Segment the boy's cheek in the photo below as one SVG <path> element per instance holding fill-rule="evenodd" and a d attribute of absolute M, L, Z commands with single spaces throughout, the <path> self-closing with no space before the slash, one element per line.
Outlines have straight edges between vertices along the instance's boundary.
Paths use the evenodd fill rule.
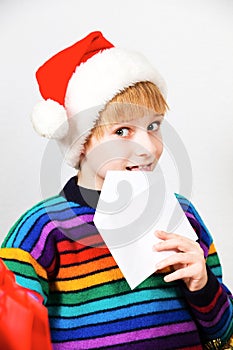
<path fill-rule="evenodd" d="M 164 147 L 163 146 L 162 141 L 157 148 L 157 157 L 155 158 L 159 159 L 161 156 L 163 152 Z"/>
<path fill-rule="evenodd" d="M 87 152 L 86 155 L 89 161 L 93 162 L 93 164 L 98 164 L 102 163 L 103 165 L 107 162 L 118 160 L 127 160 L 130 154 L 130 149 L 132 145 L 130 142 L 118 140 L 112 140 L 110 141 L 104 142 L 97 145 Z"/>
<path fill-rule="evenodd" d="M 159 136 L 156 140 L 155 144 L 156 154 L 156 159 L 158 160 L 161 156 L 163 152 L 164 148 L 163 141 L 161 136 Z"/>

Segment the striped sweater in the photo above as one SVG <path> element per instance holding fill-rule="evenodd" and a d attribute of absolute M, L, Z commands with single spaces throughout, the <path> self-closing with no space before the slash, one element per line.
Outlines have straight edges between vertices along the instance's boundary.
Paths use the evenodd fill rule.
<path fill-rule="evenodd" d="M 133 290 L 130 289 L 121 272 L 93 224 L 93 218 L 98 197 L 98 192 L 77 187 L 75 176 L 66 185 L 61 193 L 38 204 L 24 214 L 11 229 L 0 250 L 0 257 L 15 274 L 18 284 L 41 293 L 48 309 L 53 350 L 90 349 L 192 349 L 202 349 L 204 343 L 212 339 L 220 338 L 224 343 L 232 334 L 233 324 L 232 297 L 229 291 L 222 283 L 222 275 L 220 263 L 209 232 L 192 204 L 177 194 L 177 198 L 191 224 L 197 233 L 206 258 L 208 274 L 208 283 L 201 291 L 190 292 L 181 281 L 166 284 L 163 279 L 168 270 L 155 273 Z M 82 196 L 83 192 L 92 199 L 92 206 L 86 204 Z"/>

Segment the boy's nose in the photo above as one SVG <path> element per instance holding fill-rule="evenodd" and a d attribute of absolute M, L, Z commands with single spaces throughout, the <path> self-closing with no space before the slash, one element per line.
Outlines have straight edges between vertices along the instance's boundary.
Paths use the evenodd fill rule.
<path fill-rule="evenodd" d="M 159 140 L 156 140 L 155 136 L 149 134 L 145 131 L 142 131 L 138 132 L 134 139 L 135 145 L 135 155 L 139 156 L 140 157 L 155 157 L 155 154 L 157 149 L 156 145 Z"/>

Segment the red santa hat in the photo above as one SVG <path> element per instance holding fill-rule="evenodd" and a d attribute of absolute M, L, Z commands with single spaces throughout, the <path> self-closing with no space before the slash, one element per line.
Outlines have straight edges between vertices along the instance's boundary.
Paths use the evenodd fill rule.
<path fill-rule="evenodd" d="M 98 117 L 98 113 L 113 97 L 126 88 L 140 81 L 149 81 L 154 83 L 159 89 L 165 98 L 166 96 L 166 85 L 163 78 L 155 68 L 150 64 L 144 56 L 138 53 L 114 47 L 109 41 L 104 38 L 101 32 L 97 31 L 91 33 L 84 38 L 73 45 L 63 50 L 55 55 L 47 61 L 37 70 L 36 75 L 37 80 L 41 94 L 44 100 L 36 104 L 31 117 L 34 128 L 41 136 L 58 139 L 61 144 L 68 146 L 72 139 L 74 142 L 74 130 L 70 131 L 71 125 L 71 120 L 74 116 L 81 115 L 82 121 L 79 117 L 81 128 L 78 124 L 75 129 L 75 139 L 78 140 L 78 147 L 70 153 L 67 161 L 72 166 L 77 166 L 81 150 L 81 147 Z M 86 113 L 89 109 L 92 113 Z"/>

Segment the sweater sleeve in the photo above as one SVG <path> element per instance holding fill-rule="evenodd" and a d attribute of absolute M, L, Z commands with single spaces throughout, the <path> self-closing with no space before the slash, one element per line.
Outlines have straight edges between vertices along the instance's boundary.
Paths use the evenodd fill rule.
<path fill-rule="evenodd" d="M 184 198 L 179 196 L 178 199 L 186 215 L 197 234 L 199 238 L 199 243 L 205 254 L 208 277 L 208 282 L 201 290 L 192 292 L 187 289 L 184 284 L 182 288 L 188 303 L 194 316 L 204 343 L 214 340 L 218 340 L 220 347 L 229 340 L 233 333 L 233 298 L 228 288 L 223 284 L 222 277 L 222 270 L 218 254 L 215 248 L 212 237 L 206 226 L 194 206 Z"/>
<path fill-rule="evenodd" d="M 35 291 L 41 294 L 44 300 L 44 304 L 46 304 L 49 291 L 49 282 L 57 272 L 58 258 L 56 252 L 56 243 L 54 237 L 56 229 L 52 219 L 53 209 L 57 204 L 56 198 L 53 198 L 46 202 L 47 203 L 42 202 L 35 206 L 20 217 L 20 218 L 11 229 L 4 241 L 0 250 L 0 257 L 9 269 L 14 273 L 17 283 L 24 287 Z"/>
<path fill-rule="evenodd" d="M 40 294 L 43 298 L 44 303 L 46 303 L 48 295 L 48 282 L 46 270 L 39 264 L 37 262 L 30 254 L 30 253 L 23 250 L 19 248 L 0 248 L 0 257 L 8 268 L 10 270 L 14 273 L 17 283 L 23 287 L 33 290 Z"/>

